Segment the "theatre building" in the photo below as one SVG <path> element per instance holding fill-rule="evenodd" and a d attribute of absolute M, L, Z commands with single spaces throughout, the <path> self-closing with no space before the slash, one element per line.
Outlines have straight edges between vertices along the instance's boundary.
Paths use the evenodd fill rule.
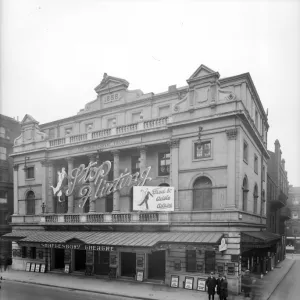
<path fill-rule="evenodd" d="M 128 89 L 129 83 L 125 80 L 104 74 L 102 81 L 95 89 L 96 99 L 87 103 L 77 115 L 40 125 L 31 115 L 26 115 L 22 122 L 22 134 L 14 141 L 14 213 L 12 217 L 13 232 L 5 237 L 13 242 L 13 269 L 25 270 L 29 263 L 43 264 L 46 272 L 58 271 L 104 277 L 110 276 L 118 280 L 125 278 L 140 281 L 150 281 L 180 288 L 201 289 L 203 282 L 210 272 L 223 273 L 227 276 L 230 290 L 236 293 L 240 292 L 242 268 L 250 267 L 254 261 L 259 264 L 258 251 L 260 257 L 267 255 L 280 237 L 266 231 L 266 178 L 268 154 L 267 147 L 268 119 L 249 73 L 221 79 L 219 73 L 202 65 L 187 79 L 187 86 L 179 87 L 172 85 L 164 92 L 157 94 Z"/>

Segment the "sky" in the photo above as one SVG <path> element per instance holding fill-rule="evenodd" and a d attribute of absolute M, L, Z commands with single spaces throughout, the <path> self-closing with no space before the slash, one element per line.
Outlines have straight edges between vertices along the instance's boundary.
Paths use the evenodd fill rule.
<path fill-rule="evenodd" d="M 1 0 L 1 45 L 0 110 L 2 114 L 22 120 L 27 112 L 42 124 L 74 115 L 88 102 L 96 99 L 95 87 L 101 82 L 104 73 L 125 79 L 130 83 L 129 89 L 140 89 L 145 93 L 151 92 L 158 93 L 167 91 L 169 85 L 186 86 L 186 81 L 201 64 L 219 72 L 222 78 L 249 72 L 252 78 L 264 107 L 268 112 L 269 129 L 268 136 L 268 149 L 274 152 L 274 143 L 277 138 L 281 142 L 282 156 L 286 161 L 286 168 L 290 184 L 300 187 L 300 57 L 300 0 L 268 1 L 249 0 L 243 1 L 203 1 L 181 1 L 73 0 Z"/>

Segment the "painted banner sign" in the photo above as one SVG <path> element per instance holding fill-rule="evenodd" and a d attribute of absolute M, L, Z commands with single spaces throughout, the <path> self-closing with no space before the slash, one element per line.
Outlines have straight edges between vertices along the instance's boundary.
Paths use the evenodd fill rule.
<path fill-rule="evenodd" d="M 40 246 L 44 248 L 48 248 L 65 249 L 85 250 L 102 251 L 115 251 L 115 247 L 111 246 L 101 245 L 94 245 L 76 244 L 68 244 L 50 243 L 41 243 Z"/>
<path fill-rule="evenodd" d="M 172 187 L 160 186 L 156 187 L 150 186 L 133 186 L 133 210 L 136 211 L 174 211 L 174 188 Z"/>

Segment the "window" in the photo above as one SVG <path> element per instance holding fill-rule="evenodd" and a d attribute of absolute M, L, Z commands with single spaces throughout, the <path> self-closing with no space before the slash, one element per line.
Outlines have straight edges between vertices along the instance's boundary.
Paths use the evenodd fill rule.
<path fill-rule="evenodd" d="M 215 272 L 215 251 L 205 251 L 205 273 Z"/>
<path fill-rule="evenodd" d="M 114 162 L 113 160 L 109 161 L 111 162 L 111 168 L 107 176 L 107 180 L 109 181 L 113 181 L 114 177 Z"/>
<path fill-rule="evenodd" d="M 4 127 L 0 127 L 0 137 L 5 138 L 5 135 L 6 131 Z"/>
<path fill-rule="evenodd" d="M 8 169 L 0 169 L 0 182 L 8 182 L 9 180 L 9 174 Z"/>
<path fill-rule="evenodd" d="M 0 204 L 4 204 L 7 203 L 7 194 L 8 196 L 7 191 L 0 190 Z"/>
<path fill-rule="evenodd" d="M 50 130 L 49 128 L 49 139 L 54 139 L 55 137 L 55 128 L 51 128 Z"/>
<path fill-rule="evenodd" d="M 32 259 L 36 259 L 36 247 L 31 247 L 30 250 L 30 258 Z"/>
<path fill-rule="evenodd" d="M 261 201 L 262 199 L 261 204 L 261 215 L 265 215 L 265 200 L 266 202 L 265 197 L 265 192 L 263 189 L 262 194 L 261 199 L 262 197 Z"/>
<path fill-rule="evenodd" d="M 22 258 L 26 258 L 27 256 L 27 247 L 26 246 L 22 246 L 21 250 L 21 254 Z"/>
<path fill-rule="evenodd" d="M 258 113 L 256 109 L 255 111 L 255 124 L 258 129 Z"/>
<path fill-rule="evenodd" d="M 255 184 L 253 196 L 253 202 L 254 200 L 253 207 L 253 211 L 256 215 L 257 214 L 258 198 L 258 188 L 256 184 Z"/>
<path fill-rule="evenodd" d="M 7 149 L 4 147 L 0 147 L 0 159 L 2 160 L 6 160 L 7 158 Z"/>
<path fill-rule="evenodd" d="M 170 106 L 168 105 L 160 107 L 159 108 L 159 112 L 158 110 L 159 117 L 161 117 L 169 115 L 170 111 Z"/>
<path fill-rule="evenodd" d="M 107 120 L 107 128 L 110 128 L 116 125 L 116 118 L 111 118 Z"/>
<path fill-rule="evenodd" d="M 186 271 L 189 272 L 196 272 L 196 250 L 186 250 Z"/>
<path fill-rule="evenodd" d="M 206 141 L 204 142 L 196 142 L 194 145 L 194 159 L 198 159 L 211 157 L 211 141 Z"/>
<path fill-rule="evenodd" d="M 257 175 L 258 173 L 258 158 L 256 154 L 254 156 L 254 171 Z"/>
<path fill-rule="evenodd" d="M 169 153 L 165 152 L 167 153 L 159 153 L 158 156 L 158 175 L 161 176 L 165 176 L 170 174 L 170 153 L 168 152 Z"/>
<path fill-rule="evenodd" d="M 71 135 L 72 133 L 72 127 L 69 127 L 65 128 L 65 135 Z"/>
<path fill-rule="evenodd" d="M 243 153 L 243 159 L 247 164 L 248 160 L 248 145 L 244 140 Z"/>
<path fill-rule="evenodd" d="M 27 167 L 25 171 L 26 173 L 26 179 L 34 179 L 34 167 Z"/>
<path fill-rule="evenodd" d="M 132 113 L 132 123 L 135 123 L 139 121 L 140 119 L 141 112 L 134 112 L 136 113 Z"/>
<path fill-rule="evenodd" d="M 265 181 L 265 166 L 263 166 L 262 169 L 262 180 Z"/>
<path fill-rule="evenodd" d="M 138 156 L 132 156 L 131 159 L 131 170 L 132 174 L 137 173 L 135 172 L 140 172 L 140 157 Z"/>
<path fill-rule="evenodd" d="M 210 179 L 207 177 L 203 176 L 198 178 L 197 178 L 193 186 L 193 210 L 201 210 L 212 209 L 212 183 Z"/>
<path fill-rule="evenodd" d="M 90 199 L 88 199 L 85 203 L 85 204 L 83 208 L 83 212 L 85 213 L 89 213 L 90 207 Z"/>
<path fill-rule="evenodd" d="M 35 213 L 35 195 L 33 191 L 29 191 L 26 196 L 27 213 L 27 215 L 34 215 Z"/>
<path fill-rule="evenodd" d="M 242 186 L 243 194 L 243 198 L 242 209 L 243 211 L 247 211 L 247 200 L 248 190 L 249 192 L 248 187 L 248 181 L 246 175 L 243 180 L 243 188 Z"/>

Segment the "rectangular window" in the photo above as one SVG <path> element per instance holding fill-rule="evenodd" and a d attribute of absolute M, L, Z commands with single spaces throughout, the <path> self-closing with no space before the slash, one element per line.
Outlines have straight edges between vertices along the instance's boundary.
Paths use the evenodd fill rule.
<path fill-rule="evenodd" d="M 114 162 L 113 160 L 109 162 L 111 162 L 111 168 L 107 176 L 107 180 L 109 181 L 113 181 L 114 177 Z"/>
<path fill-rule="evenodd" d="M 27 167 L 26 170 L 26 179 L 34 179 L 34 167 Z"/>
<path fill-rule="evenodd" d="M 243 151 L 243 160 L 246 162 L 248 162 L 248 145 L 244 140 Z"/>
<path fill-rule="evenodd" d="M 257 175 L 258 173 L 258 159 L 257 155 L 254 155 L 254 171 Z"/>
<path fill-rule="evenodd" d="M 258 113 L 255 109 L 255 124 L 258 129 Z"/>
<path fill-rule="evenodd" d="M 7 158 L 7 149 L 4 147 L 0 147 L 0 159 L 2 160 L 6 160 Z"/>
<path fill-rule="evenodd" d="M 116 118 L 111 118 L 107 120 L 107 128 L 111 128 L 116 125 Z"/>
<path fill-rule="evenodd" d="M 203 142 L 196 142 L 194 145 L 194 159 L 208 158 L 211 157 L 211 141 L 205 141 Z"/>
<path fill-rule="evenodd" d="M 26 246 L 22 246 L 21 250 L 21 254 L 22 258 L 26 258 L 27 256 L 27 247 Z"/>
<path fill-rule="evenodd" d="M 131 170 L 132 174 L 133 174 L 140 171 L 140 157 L 138 156 L 132 156 L 131 159 Z"/>
<path fill-rule="evenodd" d="M 186 271 L 189 272 L 196 272 L 196 266 L 197 268 L 196 259 L 196 250 L 186 250 Z"/>
<path fill-rule="evenodd" d="M 205 273 L 215 272 L 215 261 L 216 263 L 215 255 L 215 251 L 205 251 Z"/>
<path fill-rule="evenodd" d="M 49 139 L 54 139 L 55 137 L 55 128 L 51 128 L 50 130 L 49 128 Z"/>
<path fill-rule="evenodd" d="M 30 258 L 32 259 L 36 259 L 36 247 L 31 247 Z"/>
<path fill-rule="evenodd" d="M 164 153 L 159 153 L 158 156 L 158 175 L 161 176 L 165 176 L 170 174 L 170 153 L 168 152 Z"/>
<path fill-rule="evenodd" d="M 262 180 L 265 181 L 265 166 L 263 166 L 262 169 Z"/>
<path fill-rule="evenodd" d="M 135 123 L 139 121 L 140 119 L 141 112 L 134 112 L 136 113 L 132 113 L 132 123 Z"/>

